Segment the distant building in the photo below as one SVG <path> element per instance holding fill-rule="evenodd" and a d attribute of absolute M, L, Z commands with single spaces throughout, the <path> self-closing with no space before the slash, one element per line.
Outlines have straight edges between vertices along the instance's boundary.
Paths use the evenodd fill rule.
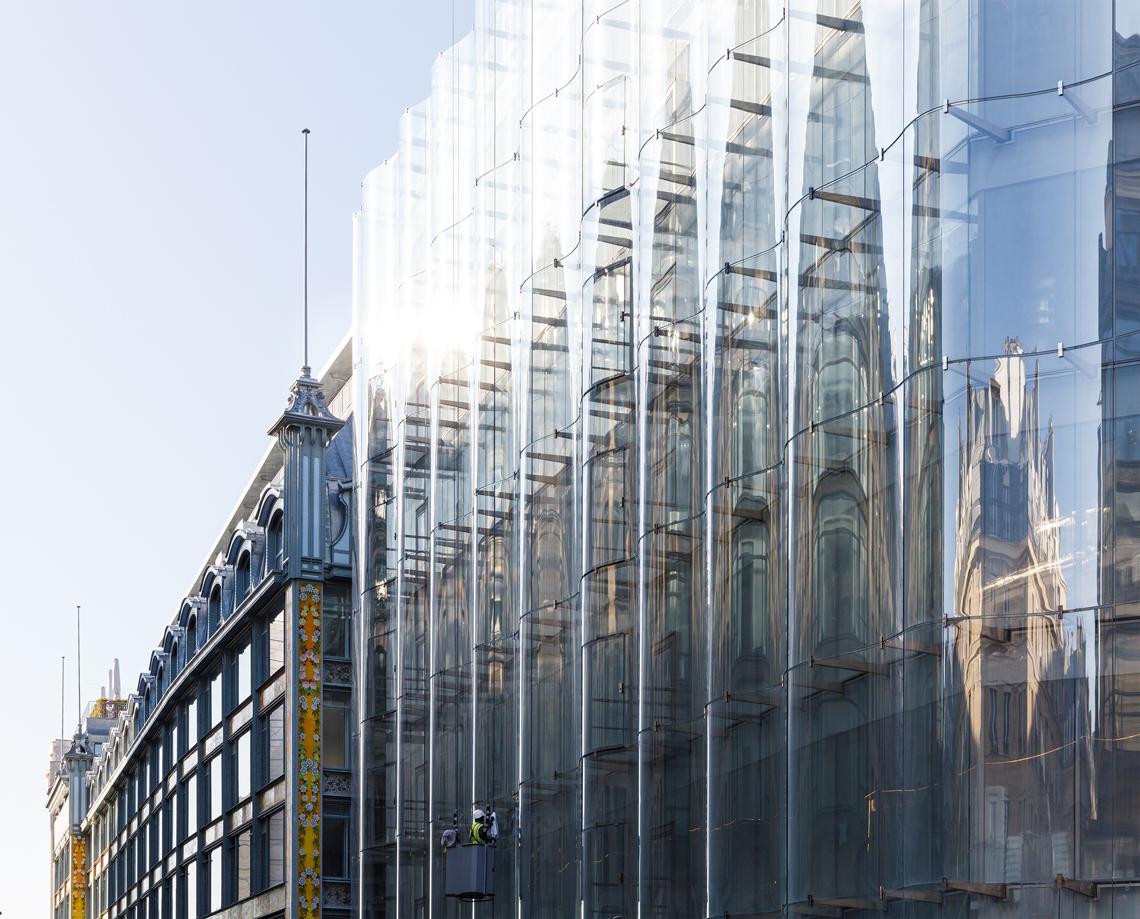
<path fill-rule="evenodd" d="M 126 709 L 126 700 L 102 696 L 89 706 L 73 738 L 53 740 L 48 776 L 48 806 L 51 828 L 51 902 L 53 919 L 80 919 L 86 915 L 88 847 L 83 827 L 88 805 L 87 773 L 101 753 L 118 718 Z"/>
<path fill-rule="evenodd" d="M 351 553 L 352 485 L 350 405 L 351 349 L 347 341 L 316 380 L 306 372 L 295 382 L 285 411 L 269 432 L 275 438 L 178 609 L 159 634 L 157 646 L 127 699 L 95 701 L 75 738 L 54 747 L 48 807 L 52 817 L 52 919 L 196 919 L 200 917 L 347 916 L 350 906 L 351 826 Z"/>

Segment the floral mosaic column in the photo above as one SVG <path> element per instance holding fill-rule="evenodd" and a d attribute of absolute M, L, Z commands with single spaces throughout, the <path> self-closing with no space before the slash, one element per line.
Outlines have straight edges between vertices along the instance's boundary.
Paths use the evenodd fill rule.
<path fill-rule="evenodd" d="M 71 906 L 70 913 L 71 919 L 86 919 L 86 909 L 88 874 L 88 854 L 86 837 L 81 834 L 72 834 L 70 839 L 71 867 L 70 900 Z"/>
<path fill-rule="evenodd" d="M 322 584 L 310 582 L 300 582 L 298 598 L 297 658 L 298 691 L 297 696 L 298 751 L 297 810 L 297 892 L 298 914 L 303 919 L 319 919 L 321 912 L 321 825 L 321 656 Z"/>

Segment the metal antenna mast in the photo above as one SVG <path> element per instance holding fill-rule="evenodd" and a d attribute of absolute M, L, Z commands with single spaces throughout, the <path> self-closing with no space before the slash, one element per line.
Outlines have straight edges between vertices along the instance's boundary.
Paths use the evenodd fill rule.
<path fill-rule="evenodd" d="M 301 131 L 304 137 L 304 265 L 303 269 L 304 287 L 304 353 L 303 376 L 309 376 L 310 372 L 308 348 L 309 341 L 308 330 L 308 142 L 310 130 L 306 128 Z"/>
<path fill-rule="evenodd" d="M 82 727 L 82 701 L 81 678 L 81 609 L 80 605 L 76 605 L 77 664 L 77 698 L 78 714 L 77 731 Z"/>
<path fill-rule="evenodd" d="M 64 738 L 65 711 L 65 656 L 61 655 L 61 713 L 60 732 L 59 736 L 61 740 Z"/>

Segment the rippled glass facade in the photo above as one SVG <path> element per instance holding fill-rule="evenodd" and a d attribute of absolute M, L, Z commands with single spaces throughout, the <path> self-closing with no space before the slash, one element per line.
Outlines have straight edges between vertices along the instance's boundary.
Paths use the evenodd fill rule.
<path fill-rule="evenodd" d="M 430 99 L 405 113 L 398 153 L 368 176 L 356 225 L 356 414 L 359 481 L 361 907 L 364 917 L 460 917 L 473 909 L 443 898 L 442 831 L 487 802 L 500 814 L 495 901 L 473 908 L 482 917 L 865 917 L 1110 917 L 1140 916 L 1140 4 L 1127 0 L 670 0 L 478 0 L 475 31 L 435 62 Z"/>

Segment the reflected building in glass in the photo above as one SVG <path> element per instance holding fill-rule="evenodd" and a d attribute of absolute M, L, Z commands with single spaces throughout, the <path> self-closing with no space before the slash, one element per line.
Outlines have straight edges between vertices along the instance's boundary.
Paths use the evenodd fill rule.
<path fill-rule="evenodd" d="M 1140 913 L 1140 6 L 1118 0 L 734 1 L 710 3 L 477 0 L 475 30 L 434 63 L 431 97 L 404 114 L 398 152 L 366 177 L 355 237 L 354 417 L 358 480 L 360 895 L 364 915 L 409 917 L 823 917 L 1110 917 Z M 443 830 L 468 824 L 475 804 L 499 814 L 494 901 L 471 908 L 444 897 Z"/>

